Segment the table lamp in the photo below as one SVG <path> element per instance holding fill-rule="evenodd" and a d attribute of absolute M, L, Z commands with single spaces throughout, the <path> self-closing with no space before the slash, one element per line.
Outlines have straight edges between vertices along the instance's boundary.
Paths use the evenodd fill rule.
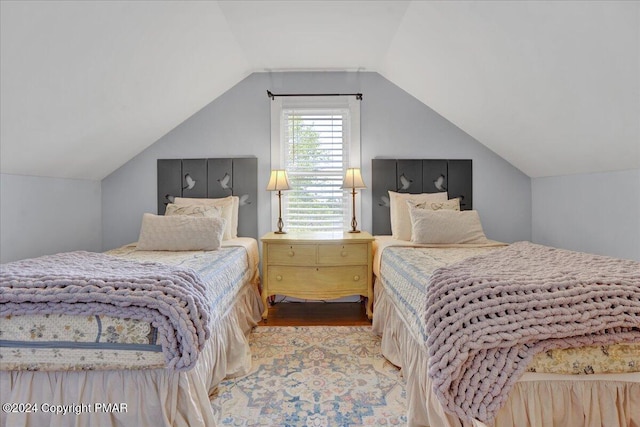
<path fill-rule="evenodd" d="M 352 201 L 352 216 L 351 225 L 352 229 L 348 233 L 358 233 L 361 231 L 357 229 L 357 223 L 356 218 L 355 203 L 356 189 L 366 188 L 362 178 L 360 168 L 348 168 L 346 171 L 342 187 L 344 189 L 351 189 Z"/>
<path fill-rule="evenodd" d="M 283 229 L 284 224 L 282 218 L 282 209 L 281 202 L 282 190 L 290 190 L 290 185 L 288 179 L 287 174 L 285 170 L 272 170 L 268 184 L 266 190 L 271 191 L 277 191 L 278 198 L 279 212 L 279 216 L 277 224 L 278 230 L 274 232 L 277 234 L 287 234 Z"/>

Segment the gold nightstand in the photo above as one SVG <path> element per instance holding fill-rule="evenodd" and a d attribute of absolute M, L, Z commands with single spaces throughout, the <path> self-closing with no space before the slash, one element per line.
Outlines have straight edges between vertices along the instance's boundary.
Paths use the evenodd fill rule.
<path fill-rule="evenodd" d="M 263 249 L 262 276 L 262 297 L 265 308 L 262 317 L 267 320 L 268 312 L 268 297 L 276 294 L 305 299 L 323 300 L 353 295 L 362 295 L 367 297 L 366 315 L 372 319 L 373 294 L 372 279 L 372 243 L 374 239 L 368 232 L 352 233 L 328 233 L 316 232 L 277 234 L 271 232 L 261 238 Z"/>

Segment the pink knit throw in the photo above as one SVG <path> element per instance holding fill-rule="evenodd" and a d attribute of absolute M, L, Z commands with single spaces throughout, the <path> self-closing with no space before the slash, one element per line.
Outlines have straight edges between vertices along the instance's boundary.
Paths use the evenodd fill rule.
<path fill-rule="evenodd" d="M 504 249 L 477 256 L 435 271 L 431 277 L 427 292 L 426 315 L 429 355 L 428 373 L 436 395 L 446 409 L 466 420 L 473 418 L 489 424 L 506 401 L 510 389 L 524 371 L 534 355 L 549 349 L 612 344 L 624 341 L 640 343 L 640 262 L 563 250 L 519 241 Z"/>
<path fill-rule="evenodd" d="M 0 266 L 0 316 L 36 314 L 48 314 L 103 315 L 147 321 L 158 329 L 159 342 L 162 346 L 168 368 L 181 371 L 191 369 L 210 334 L 209 309 L 212 303 L 207 296 L 205 284 L 193 270 L 154 262 L 139 262 L 98 253 L 77 251 L 6 263 Z"/>

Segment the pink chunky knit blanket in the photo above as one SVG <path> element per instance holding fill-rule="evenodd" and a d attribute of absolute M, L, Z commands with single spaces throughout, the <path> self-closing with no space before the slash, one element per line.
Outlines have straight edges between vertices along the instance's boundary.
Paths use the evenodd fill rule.
<path fill-rule="evenodd" d="M 38 314 L 106 315 L 147 321 L 157 328 L 159 341 L 163 349 L 168 369 L 187 370 L 194 366 L 199 353 L 210 333 L 208 311 L 211 304 L 207 297 L 204 284 L 194 270 L 158 263 L 133 261 L 98 253 L 77 251 L 12 262 L 0 266 L 0 316 Z"/>
<path fill-rule="evenodd" d="M 640 342 L 640 263 L 631 261 L 564 250 L 519 241 L 506 248 L 471 258 L 437 270 L 432 275 L 428 286 L 425 317 L 429 358 L 428 372 L 435 394 L 446 409 L 466 420 L 473 418 L 489 424 L 506 401 L 510 389 L 524 371 L 535 354 L 555 348 L 564 348 L 588 345 L 603 345 L 621 342 Z"/>

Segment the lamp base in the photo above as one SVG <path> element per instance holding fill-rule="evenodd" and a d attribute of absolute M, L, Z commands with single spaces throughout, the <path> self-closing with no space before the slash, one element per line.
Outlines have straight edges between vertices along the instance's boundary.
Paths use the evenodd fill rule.
<path fill-rule="evenodd" d="M 362 231 L 358 230 L 350 230 L 347 232 L 352 233 L 359 233 Z"/>
<path fill-rule="evenodd" d="M 287 234 L 285 233 L 287 232 L 283 231 L 284 223 L 282 219 L 281 205 L 280 200 L 280 194 L 281 192 L 279 190 L 279 217 L 277 222 L 277 226 L 278 230 L 274 232 L 276 233 L 274 234 Z"/>

